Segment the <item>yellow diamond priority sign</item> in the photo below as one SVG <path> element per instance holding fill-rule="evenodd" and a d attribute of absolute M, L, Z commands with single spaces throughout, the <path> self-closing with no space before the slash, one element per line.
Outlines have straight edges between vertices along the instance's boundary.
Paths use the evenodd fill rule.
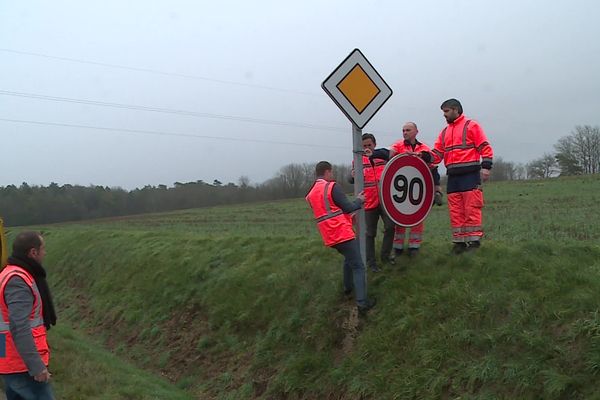
<path fill-rule="evenodd" d="M 355 49 L 329 76 L 321 85 L 326 92 L 344 113 L 358 128 L 362 129 L 390 97 L 392 93 L 391 89 L 359 50 Z"/>

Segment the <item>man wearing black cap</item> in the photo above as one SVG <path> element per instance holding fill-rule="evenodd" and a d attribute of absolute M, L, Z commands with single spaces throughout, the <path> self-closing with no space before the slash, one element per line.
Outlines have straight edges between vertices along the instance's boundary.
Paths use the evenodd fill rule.
<path fill-rule="evenodd" d="M 448 124 L 441 132 L 432 151 L 434 165 L 444 160 L 448 177 L 447 186 L 447 196 L 452 230 L 453 252 L 459 254 L 466 250 L 473 250 L 479 248 L 483 236 L 482 219 L 482 210 L 484 203 L 481 183 L 488 180 L 493 160 L 493 151 L 481 126 L 475 121 L 464 117 L 461 103 L 455 99 L 450 99 L 442 102 L 441 109 Z"/>

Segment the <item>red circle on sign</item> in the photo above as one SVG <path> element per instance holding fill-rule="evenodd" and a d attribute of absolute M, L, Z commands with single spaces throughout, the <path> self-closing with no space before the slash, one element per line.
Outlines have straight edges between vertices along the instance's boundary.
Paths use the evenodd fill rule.
<path fill-rule="evenodd" d="M 386 165 L 380 180 L 380 199 L 385 211 L 395 224 L 407 227 L 416 226 L 425 219 L 432 207 L 434 196 L 434 188 L 433 177 L 429 167 L 420 157 L 406 154 L 400 154 L 391 159 Z"/>

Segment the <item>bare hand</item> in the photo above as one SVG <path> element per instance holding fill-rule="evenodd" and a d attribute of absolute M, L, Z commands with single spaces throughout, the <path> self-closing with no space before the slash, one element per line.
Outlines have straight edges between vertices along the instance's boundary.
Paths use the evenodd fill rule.
<path fill-rule="evenodd" d="M 48 382 L 50 379 L 51 375 L 47 369 L 45 369 L 39 374 L 34 376 L 34 380 L 38 382 Z"/>
<path fill-rule="evenodd" d="M 362 191 L 356 195 L 356 198 L 361 200 L 363 203 L 365 200 L 365 195 L 364 191 Z"/>
<path fill-rule="evenodd" d="M 481 169 L 481 180 L 485 182 L 489 180 L 490 174 L 490 170 L 488 169 Z"/>
<path fill-rule="evenodd" d="M 368 157 L 372 156 L 373 154 L 373 150 L 369 148 L 365 148 L 367 149 L 364 149 L 364 155 Z"/>

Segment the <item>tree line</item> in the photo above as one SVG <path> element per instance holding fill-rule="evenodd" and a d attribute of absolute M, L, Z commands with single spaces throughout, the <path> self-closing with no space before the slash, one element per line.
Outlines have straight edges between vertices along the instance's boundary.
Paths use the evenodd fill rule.
<path fill-rule="evenodd" d="M 124 189 L 101 186 L 60 185 L 53 183 L 47 186 L 31 186 L 25 183 L 0 187 L 0 217 L 4 219 L 5 225 L 12 226 L 42 224 L 167 211 L 182 209 L 250 202 L 293 198 L 305 196 L 314 181 L 314 163 L 290 164 L 281 168 L 274 177 L 260 184 L 251 185 L 249 179 L 245 176 L 240 177 L 237 184 L 231 183 L 224 184 L 218 180 L 208 183 L 201 180 L 183 183 L 177 181 L 171 188 L 164 185 L 153 186 L 149 185 L 129 191 Z M 350 166 L 337 165 L 333 167 L 345 191 L 352 191 L 352 186 L 343 178 L 350 175 Z"/>
<path fill-rule="evenodd" d="M 211 183 L 200 180 L 186 183 L 176 182 L 171 188 L 165 185 L 149 186 L 132 190 L 99 186 L 60 185 L 53 183 L 48 186 L 31 186 L 24 182 L 21 186 L 10 185 L 0 188 L 0 215 L 8 226 L 41 224 L 137 214 L 219 205 L 302 197 L 307 193 L 314 180 L 314 163 L 287 164 L 277 172 L 274 177 L 260 184 L 251 184 L 247 176 L 240 177 L 237 183 L 223 183 L 216 179 Z M 537 159 L 525 164 L 515 163 L 496 157 L 491 177 L 493 181 L 545 178 L 560 175 L 594 174 L 600 172 L 600 127 L 576 126 L 571 134 L 560 139 L 555 146 L 555 153 L 548 153 Z M 351 165 L 334 165 L 334 171 L 337 181 L 347 193 L 354 188 L 347 182 L 351 172 Z"/>
<path fill-rule="evenodd" d="M 600 172 L 600 127 L 587 125 L 576 126 L 571 134 L 560 138 L 554 146 L 554 152 L 544 154 L 540 157 L 526 164 L 517 164 L 504 161 L 500 158 L 495 160 L 491 178 L 495 180 L 530 179 L 538 179 L 559 176 L 569 176 L 587 174 L 594 174 Z"/>

